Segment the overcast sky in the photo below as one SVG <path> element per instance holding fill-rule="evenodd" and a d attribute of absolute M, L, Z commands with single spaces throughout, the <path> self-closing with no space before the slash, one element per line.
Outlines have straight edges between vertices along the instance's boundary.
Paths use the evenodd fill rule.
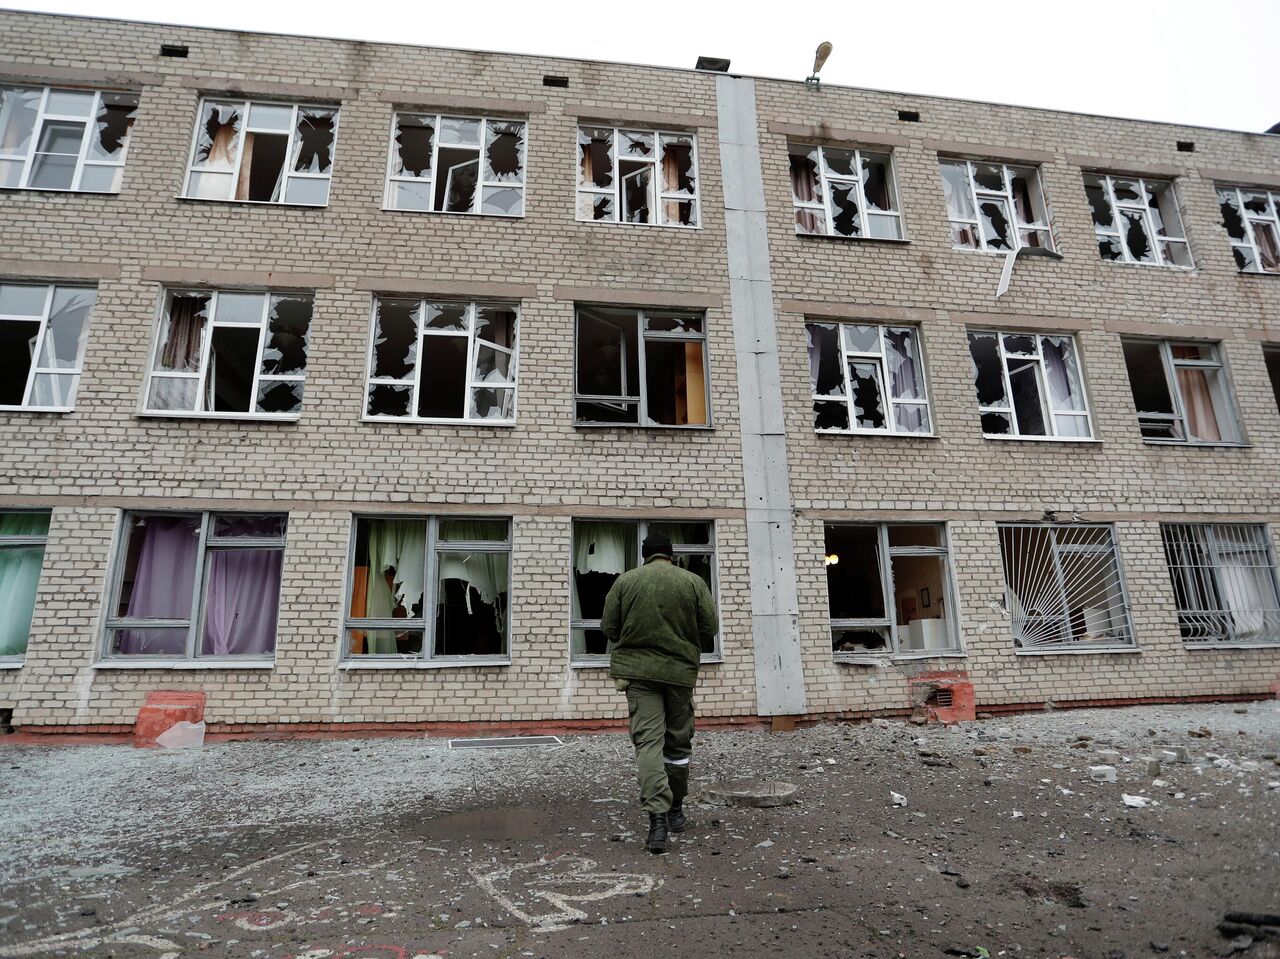
<path fill-rule="evenodd" d="M 5 4 L 16 8 L 249 30 L 691 67 L 699 54 L 731 58 L 733 72 L 801 80 L 808 74 L 818 42 L 830 40 L 835 49 L 822 74 L 824 82 L 1262 132 L 1280 120 L 1280 97 L 1275 93 L 1280 53 L 1280 0 L 1044 0 L 1014 3 L 985 0 L 847 0 L 828 3 L 761 2 L 575 3 L 552 0 L 411 3 L 404 0 L 313 1 L 308 3 L 231 0 L 180 5 L 156 0 L 53 0 Z"/>

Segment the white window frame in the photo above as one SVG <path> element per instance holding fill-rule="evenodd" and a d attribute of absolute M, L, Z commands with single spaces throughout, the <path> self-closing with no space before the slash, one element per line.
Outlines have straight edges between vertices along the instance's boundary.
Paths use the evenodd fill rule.
<path fill-rule="evenodd" d="M 1187 648 L 1255 647 L 1280 645 L 1280 583 L 1277 579 L 1277 566 L 1269 529 L 1265 524 L 1245 523 L 1161 523 L 1162 540 L 1173 587 L 1180 633 Z M 1271 595 L 1260 598 L 1265 605 L 1242 609 L 1233 604 L 1231 590 L 1224 585 L 1224 572 L 1230 568 L 1224 561 L 1224 555 L 1247 556 L 1256 561 L 1242 568 L 1267 570 Z M 1217 608 L 1183 609 L 1178 599 L 1180 592 L 1179 579 L 1194 576 L 1208 586 L 1218 601 Z M 1237 617 L 1259 616 L 1259 638 L 1253 639 L 1240 635 Z M 1198 628 L 1218 634 L 1196 638 L 1187 634 Z M 1185 561 L 1195 560 L 1199 554 L 1206 561 L 1203 565 Z"/>
<path fill-rule="evenodd" d="M 1227 235 L 1233 252 L 1237 259 L 1238 272 L 1271 275 L 1276 275 L 1280 270 L 1264 270 L 1255 231 L 1256 227 L 1269 226 L 1280 249 L 1280 191 L 1263 187 L 1229 186 L 1217 185 L 1216 189 L 1221 207 L 1223 194 L 1233 193 L 1245 233 L 1243 241 Z M 1244 193 L 1265 194 L 1268 200 L 1268 211 L 1262 214 L 1252 213 L 1245 208 Z M 1254 267 L 1241 266 L 1239 260 L 1242 256 L 1240 250 L 1247 251 Z"/>
<path fill-rule="evenodd" d="M 1241 423 L 1233 396 L 1234 392 L 1223 356 L 1220 343 L 1188 340 L 1161 340 L 1145 337 L 1126 337 L 1121 340 L 1158 344 L 1165 381 L 1175 411 L 1170 414 L 1135 411 L 1140 428 L 1144 421 L 1169 422 L 1181 436 L 1172 438 L 1142 436 L 1143 443 L 1171 445 L 1204 446 L 1239 445 L 1243 442 Z M 1190 437 L 1186 423 L 1185 402 L 1176 372 L 1180 368 L 1214 370 L 1218 372 L 1218 394 L 1215 398 L 1214 411 L 1222 437 L 1217 440 L 1201 440 Z M 1210 360 L 1181 359 L 1173 357 L 1173 347 L 1181 345 L 1193 346 L 1199 349 L 1209 348 L 1215 357 Z"/>
<path fill-rule="evenodd" d="M 515 626 L 514 617 L 516 586 L 513 576 L 513 519 L 510 515 L 396 514 L 359 512 L 351 515 L 341 624 L 339 636 L 339 659 L 341 668 L 430 668 L 498 665 L 510 665 Z M 439 556 L 440 552 L 449 553 L 461 552 L 503 554 L 507 559 L 508 598 L 506 652 L 501 654 L 440 656 L 434 655 L 439 583 Z M 423 521 L 426 527 L 422 618 L 353 618 L 350 613 L 357 556 L 358 523 L 362 521 Z M 377 630 L 381 629 L 423 631 L 422 651 L 417 654 L 349 653 L 348 633 L 352 630 Z M 507 525 L 506 541 L 440 541 L 438 524 L 454 520 L 471 521 L 504 521 Z"/>
<path fill-rule="evenodd" d="M 1169 179 L 1134 177 L 1087 171 L 1084 176 L 1087 189 L 1090 178 L 1098 180 L 1112 216 L 1112 228 L 1106 229 L 1094 222 L 1095 236 L 1100 240 L 1104 238 L 1115 241 L 1121 253 L 1119 260 L 1107 258 L 1099 252 L 1100 259 L 1106 262 L 1116 262 L 1144 266 L 1159 266 L 1176 269 L 1189 270 L 1195 268 L 1182 219 L 1181 206 L 1174 181 Z M 1156 229 L 1149 204 L 1144 200 L 1120 200 L 1114 192 L 1117 179 L 1137 183 L 1139 195 L 1148 196 L 1148 187 L 1158 185 L 1167 190 L 1171 207 L 1177 218 L 1176 224 L 1165 223 L 1166 229 L 1176 227 L 1178 234 L 1161 234 Z M 1133 258 L 1124 239 L 1123 226 L 1125 213 L 1139 215 L 1156 259 L 1149 262 Z M 1166 256 L 1165 244 L 1180 244 L 1185 251 L 1189 262 L 1184 266 Z"/>
<path fill-rule="evenodd" d="M 702 189 L 697 132 L 585 123 L 575 125 L 575 137 L 580 138 L 582 130 L 608 129 L 612 131 L 612 165 L 613 185 L 609 189 L 581 183 L 580 146 L 575 140 L 573 176 L 576 184 L 575 207 L 577 221 L 596 224 L 613 224 L 636 227 L 659 227 L 692 230 L 700 229 L 702 225 L 700 201 Z M 622 159 L 620 152 L 620 139 L 622 131 L 654 136 L 655 154 L 652 159 L 626 157 L 629 162 L 650 164 L 655 207 L 654 216 L 649 223 L 635 223 L 623 219 L 623 180 L 618 167 Z M 663 192 L 661 185 L 662 139 L 664 137 L 687 137 L 690 141 L 694 187 L 693 194 Z M 582 201 L 583 196 L 598 197 L 612 197 L 614 214 L 613 219 L 596 219 L 582 214 Z M 692 203 L 693 223 L 665 222 L 665 206 L 667 202 Z"/>
<path fill-rule="evenodd" d="M 527 119 L 522 117 L 462 116 L 404 109 L 398 109 L 392 112 L 387 167 L 387 182 L 384 192 L 383 209 L 394 212 L 470 216 L 491 216 L 509 219 L 523 219 L 527 208 L 529 125 Z M 476 193 L 471 211 L 423 210 L 395 205 L 395 183 L 403 183 L 430 186 L 433 206 L 439 163 L 439 156 L 442 124 L 445 119 L 480 123 Z M 430 175 L 423 177 L 396 175 L 397 155 L 396 134 L 401 116 L 417 116 L 433 119 L 435 133 L 432 139 Z M 520 123 L 523 129 L 520 157 L 520 177 L 518 181 L 484 179 L 485 157 L 490 123 Z M 482 211 L 485 187 L 517 190 L 521 194 L 520 213 L 499 213 Z M 469 149 L 469 145 L 443 144 L 447 147 L 458 146 Z"/>
<path fill-rule="evenodd" d="M 46 550 L 49 536 L 48 532 L 37 535 L 0 535 L 0 551 L 7 549 L 27 549 L 37 547 L 42 550 L 40 579 L 44 574 L 44 554 Z M 25 661 L 25 652 L 15 655 L 0 655 L 0 668 L 20 667 Z M 0 508 L 0 514 L 38 514 L 48 516 L 52 527 L 52 510 Z M 36 610 L 36 602 L 39 597 L 39 578 L 32 599 L 32 609 L 33 621 Z M 26 649 L 29 649 L 31 634 L 29 630 Z"/>
<path fill-rule="evenodd" d="M 103 104 L 103 94 L 112 94 L 138 96 L 134 91 L 112 89 L 94 90 L 91 109 L 87 116 L 51 113 L 47 110 L 50 94 L 63 93 L 83 94 L 89 90 L 4 83 L 4 89 L 41 90 L 40 100 L 28 148 L 24 155 L 14 154 L 0 154 L 0 160 L 20 160 L 24 163 L 19 186 L 2 188 L 60 192 L 86 192 L 105 195 L 119 194 L 123 173 L 117 173 L 113 191 L 82 190 L 81 185 L 86 167 L 108 167 L 123 170 L 132 138 L 132 125 L 123 142 L 119 157 L 107 160 L 89 158 L 90 145 Z M 29 186 L 29 182 L 35 166 L 34 161 L 46 121 L 80 123 L 84 125 L 72 186 L 67 188 Z"/>
<path fill-rule="evenodd" d="M 247 203 L 257 205 L 327 208 L 332 192 L 333 174 L 337 161 L 337 152 L 341 113 L 340 105 L 256 99 L 237 100 L 229 97 L 202 96 L 198 102 L 181 198 L 204 202 Z M 292 111 L 282 175 L 284 181 L 280 200 L 238 200 L 235 196 L 242 170 L 242 153 L 246 135 L 250 132 L 280 135 L 282 131 L 275 128 L 250 128 L 251 107 L 255 105 L 266 107 L 290 107 Z M 228 196 L 215 198 L 196 196 L 191 193 L 192 177 L 199 173 L 228 171 L 211 171 L 196 165 L 196 153 L 200 139 L 200 122 L 207 102 L 238 105 L 242 118 L 236 139 L 234 168 L 230 173 Z M 332 110 L 334 114 L 334 127 L 329 170 L 323 173 L 295 172 L 290 168 L 298 142 L 298 117 L 301 109 Z M 308 179 L 325 180 L 330 184 L 323 204 L 302 203 L 287 200 L 289 182 L 293 179 Z"/>
<path fill-rule="evenodd" d="M 827 618 L 829 635 L 838 629 L 885 630 L 888 634 L 885 649 L 860 652 L 831 650 L 835 662 L 853 662 L 880 661 L 886 658 L 901 659 L 964 655 L 958 619 L 953 565 L 950 558 L 950 541 L 948 524 L 944 522 L 882 522 L 870 523 L 828 521 L 823 524 L 824 541 L 828 528 L 839 527 L 875 528 L 877 536 L 877 553 L 883 606 L 887 615 L 879 618 L 834 618 L 830 616 L 831 596 L 824 577 L 824 586 L 827 590 Z M 898 631 L 910 628 L 898 624 L 898 611 L 891 560 L 896 556 L 936 557 L 941 560 L 944 596 L 937 599 L 942 602 L 949 641 L 947 648 L 936 650 L 918 650 L 902 647 Z M 888 532 L 889 527 L 919 526 L 938 530 L 942 546 L 890 546 Z"/>
<path fill-rule="evenodd" d="M 844 397 L 822 396 L 817 393 L 811 376 L 811 403 L 828 402 L 844 402 L 848 410 L 848 421 L 850 425 L 847 429 L 814 427 L 815 432 L 823 433 L 933 437 L 934 433 L 928 392 L 926 363 L 920 328 L 912 326 L 889 326 L 872 322 L 860 323 L 855 320 L 839 322 L 826 322 L 816 317 L 806 317 L 806 333 L 809 326 L 837 326 L 841 359 L 841 370 L 845 393 Z M 920 364 L 919 377 L 922 399 L 900 399 L 892 395 L 891 374 L 888 363 L 888 349 L 885 338 L 887 332 L 910 332 L 914 337 Z M 856 426 L 857 420 L 848 372 L 851 362 L 876 363 L 881 389 L 881 398 L 887 409 L 886 427 L 879 429 Z M 879 352 L 863 352 L 850 349 L 844 332 L 846 326 L 861 326 L 875 328 L 878 334 Z M 898 406 L 923 408 L 927 429 L 921 432 L 899 429 L 896 414 Z"/>
<path fill-rule="evenodd" d="M 215 329 L 222 327 L 246 329 L 259 328 L 259 338 L 250 391 L 255 406 L 262 381 L 305 384 L 306 373 L 277 375 L 262 373 L 262 352 L 269 334 L 270 311 L 273 297 L 308 299 L 312 304 L 312 316 L 310 322 L 314 322 L 314 295 L 310 293 L 294 293 L 278 290 L 250 289 L 212 289 L 166 288 L 163 292 L 158 320 L 155 326 L 147 376 L 144 381 L 140 410 L 141 415 L 153 417 L 201 418 L 280 421 L 291 422 L 299 420 L 303 413 L 272 413 L 204 410 L 200 408 L 204 405 L 210 365 L 210 357 Z M 197 372 L 157 371 L 154 364 L 164 341 L 163 330 L 169 320 L 172 301 L 177 296 L 209 296 L 208 317 L 201 346 L 200 367 Z M 196 380 L 196 410 L 174 410 L 152 409 L 148 406 L 153 382 L 157 379 Z M 263 296 L 263 308 L 257 323 L 217 320 L 218 295 L 223 294 L 258 294 Z"/>
<path fill-rule="evenodd" d="M 939 166 L 964 164 L 970 202 L 974 211 L 974 219 L 959 219 L 951 217 L 951 210 L 947 209 L 949 224 L 953 231 L 952 249 L 970 252 L 989 253 L 1006 256 L 1029 244 L 1023 243 L 1023 231 L 1043 231 L 1048 242 L 1042 248 L 1051 251 L 1056 249 L 1051 223 L 1052 219 L 1044 190 L 1040 166 L 1033 164 L 1008 163 L 998 160 L 977 160 L 945 156 L 939 158 Z M 1004 204 L 1014 243 L 1010 249 L 990 248 L 981 227 L 980 207 L 983 201 L 998 201 Z M 1030 197 L 1033 207 L 1037 202 L 1044 215 L 1041 220 L 1025 223 L 1018 220 L 1017 206 L 1011 183 L 1015 170 L 1028 170 L 1033 174 L 1035 191 Z M 995 191 L 978 187 L 974 167 L 979 164 L 1001 167 L 1004 191 Z M 957 243 L 954 238 L 954 228 L 959 224 L 971 228 L 980 243 L 978 247 Z"/>
<path fill-rule="evenodd" d="M 76 285 L 27 283 L 23 282 L 3 282 L 4 286 L 44 287 L 46 292 L 41 315 L 37 317 L 14 314 L 0 314 L 0 322 L 15 321 L 29 323 L 39 321 L 39 328 L 33 348 L 31 365 L 24 390 L 22 403 L 18 405 L 0 405 L 0 411 L 46 412 L 59 413 L 71 412 L 74 408 L 81 376 L 93 310 L 96 306 L 96 287 Z M 48 329 L 53 298 L 57 289 L 85 290 L 94 297 L 80 337 L 74 367 L 48 367 L 39 365 Z M 43 375 L 71 376 L 73 380 L 69 395 L 69 402 L 63 406 L 36 405 L 31 403 L 37 377 Z"/>
<path fill-rule="evenodd" d="M 580 524 L 598 523 L 609 524 L 631 524 L 636 526 L 636 553 L 634 570 L 645 564 L 641 551 L 652 524 L 705 524 L 709 529 L 709 542 L 705 544 L 672 544 L 672 553 L 677 558 L 683 555 L 709 556 L 712 581 L 711 592 L 719 620 L 721 611 L 720 596 L 719 551 L 716 520 L 697 518 L 657 518 L 633 519 L 585 516 L 572 518 L 571 522 L 568 587 L 571 600 L 575 588 L 573 559 L 576 527 Z M 602 620 L 574 618 L 570 615 L 568 636 L 570 666 L 576 668 L 598 668 L 609 667 L 610 654 L 574 653 L 573 648 L 573 631 L 578 630 L 600 630 Z M 701 663 L 723 663 L 722 635 L 724 626 L 722 621 L 713 641 L 713 652 L 701 652 Z"/>
<path fill-rule="evenodd" d="M 112 665 L 127 664 L 133 667 L 216 665 L 273 665 L 278 647 L 285 575 L 283 564 L 287 554 L 289 517 L 286 512 L 265 510 L 251 511 L 216 510 L 168 510 L 140 509 L 122 511 L 118 535 L 107 580 L 110 588 L 100 638 L 101 663 Z M 282 570 L 280 590 L 276 595 L 277 613 L 276 631 L 270 655 L 213 655 L 200 653 L 206 609 L 208 582 L 208 557 L 217 548 L 234 549 L 278 549 L 282 551 Z M 199 517 L 199 537 L 196 553 L 190 619 L 147 619 L 117 615 L 134 518 L 167 517 Z M 148 628 L 187 628 L 186 650 L 182 656 L 112 653 L 111 646 L 113 629 Z M 219 516 L 269 516 L 283 519 L 284 530 L 279 537 L 218 537 L 213 534 L 213 520 Z"/>
<path fill-rule="evenodd" d="M 439 297 L 402 297 L 389 294 L 382 296 L 375 294 L 372 303 L 366 359 L 365 389 L 362 404 L 362 420 L 372 422 L 438 424 L 490 426 L 515 426 L 518 417 L 520 326 L 522 315 L 519 301 L 483 300 L 462 301 Z M 463 416 L 459 418 L 435 417 L 421 417 L 416 414 L 421 389 L 422 361 L 427 340 L 436 337 L 464 337 L 468 340 L 465 394 L 463 401 Z M 405 379 L 373 376 L 379 298 L 394 299 L 417 299 L 417 352 L 412 377 Z M 477 334 L 477 314 L 479 308 L 489 306 L 509 309 L 515 313 L 512 348 L 503 347 L 491 341 L 480 339 Z M 375 386 L 403 386 L 411 384 L 410 414 L 405 416 L 375 415 L 368 412 L 368 395 Z M 478 389 L 510 390 L 512 394 L 512 415 L 506 419 L 487 418 L 471 415 L 473 391 Z M 509 356 L 511 365 L 511 379 L 509 384 L 475 380 L 477 352 L 482 347 Z M 465 306 L 466 331 L 427 329 L 424 322 L 426 307 L 434 303 L 446 303 Z"/>
<path fill-rule="evenodd" d="M 992 414 L 1007 415 L 1012 428 L 1010 432 L 997 434 L 983 432 L 988 439 L 1069 442 L 1091 442 L 1096 440 L 1088 390 L 1085 383 L 1085 373 L 1078 341 L 1074 334 L 984 328 L 967 330 L 967 337 L 988 335 L 996 337 L 1005 397 L 1008 405 L 1004 407 L 978 405 L 979 415 Z M 1052 394 L 1048 389 L 1042 341 L 1046 338 L 1065 339 L 1069 341 L 1075 362 L 1084 410 L 1058 409 L 1052 405 Z M 1034 362 L 1038 389 L 1040 394 L 1043 419 L 1051 431 L 1042 435 L 1021 433 L 1014 405 L 1009 367 L 1010 357 L 1017 363 Z M 1088 432 L 1084 436 L 1059 435 L 1056 416 L 1067 416 L 1085 420 Z M 1003 339 L 1007 336 L 1026 336 L 1035 339 L 1036 354 L 1007 353 Z M 970 355 L 971 363 L 976 375 L 976 364 Z"/>
<path fill-rule="evenodd" d="M 1082 652 L 1129 652 L 1137 649 L 1133 625 L 1130 599 L 1114 525 L 1101 523 L 1078 524 L 1018 523 L 997 523 L 1002 578 L 1006 592 L 1001 604 L 1008 616 L 1016 653 L 1020 655 L 1056 654 Z M 1008 594 L 1013 593 L 1005 568 L 1005 533 L 1019 529 L 1046 530 L 1049 540 L 1053 590 L 1061 602 L 1062 616 L 1027 612 L 1023 616 L 1024 621 L 1060 622 L 1068 637 L 1027 645 L 1020 635 L 1020 625 L 1014 611 L 1008 608 Z M 1115 586 L 1119 592 L 1122 621 L 1118 628 L 1124 635 L 1125 639 L 1094 643 L 1071 638 L 1071 620 L 1064 560 L 1074 555 L 1087 556 L 1110 556 L 1115 572 Z M 1062 536 L 1079 529 L 1102 529 L 1108 532 L 1107 542 L 1102 544 L 1062 542 Z"/>
<path fill-rule="evenodd" d="M 584 309 L 591 310 L 596 304 L 576 304 L 574 314 L 574 423 L 576 427 L 595 428 L 702 430 L 714 428 L 711 397 L 711 363 L 707 332 L 707 320 L 705 311 L 685 310 L 674 308 L 656 308 L 652 311 L 644 308 L 611 305 L 599 306 L 600 309 L 633 313 L 637 324 L 638 374 L 637 394 L 629 392 L 619 396 L 607 396 L 579 393 L 577 385 L 580 313 Z M 702 343 L 704 386 L 704 398 L 707 422 L 703 424 L 668 424 L 649 422 L 645 346 L 647 340 L 693 341 Z M 600 404 L 609 403 L 636 407 L 637 419 L 635 423 L 587 420 L 579 419 L 578 406 L 583 402 Z M 701 332 L 691 333 L 676 331 L 646 331 L 646 320 L 650 312 L 698 317 L 702 327 Z M 626 382 L 627 363 L 624 349 L 620 359 L 624 387 L 629 388 Z"/>
<path fill-rule="evenodd" d="M 825 233 L 817 234 L 801 229 L 800 224 L 795 222 L 795 234 L 806 236 L 820 235 L 839 239 L 858 240 L 870 239 L 906 242 L 905 225 L 896 179 L 895 165 L 891 150 L 863 149 L 859 147 L 812 144 L 788 141 L 788 160 L 793 148 L 809 148 L 818 150 L 819 200 L 803 201 L 795 196 L 793 183 L 792 197 L 794 210 L 821 215 L 825 224 Z M 871 235 L 868 226 L 868 203 L 866 198 L 862 173 L 863 154 L 874 157 L 884 157 L 888 187 L 893 210 L 871 210 L 872 215 L 896 219 L 898 236 L 882 237 Z M 853 188 L 858 202 L 858 233 L 853 236 L 835 232 L 830 200 L 833 185 Z M 855 177 L 829 172 L 825 154 L 827 149 L 835 149 L 855 153 L 853 168 L 859 171 Z"/>

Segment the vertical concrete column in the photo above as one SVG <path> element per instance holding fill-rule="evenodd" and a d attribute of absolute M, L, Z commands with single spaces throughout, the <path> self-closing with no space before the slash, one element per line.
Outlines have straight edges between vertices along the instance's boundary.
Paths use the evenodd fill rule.
<path fill-rule="evenodd" d="M 792 503 L 789 479 L 767 233 L 767 221 L 759 149 L 754 80 L 724 75 L 717 77 L 718 135 L 722 165 L 731 307 L 739 387 L 746 518 L 752 604 L 752 627 L 758 714 L 789 715 L 806 712 L 806 701 L 799 634 Z"/>

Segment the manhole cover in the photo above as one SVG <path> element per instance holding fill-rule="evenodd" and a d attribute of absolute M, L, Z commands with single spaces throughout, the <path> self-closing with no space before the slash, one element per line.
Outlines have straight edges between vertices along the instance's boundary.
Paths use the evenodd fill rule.
<path fill-rule="evenodd" d="M 721 805 L 763 808 L 785 805 L 795 802 L 799 791 L 796 785 L 782 781 L 754 779 L 739 779 L 711 784 L 703 789 L 701 797 L 704 802 Z"/>

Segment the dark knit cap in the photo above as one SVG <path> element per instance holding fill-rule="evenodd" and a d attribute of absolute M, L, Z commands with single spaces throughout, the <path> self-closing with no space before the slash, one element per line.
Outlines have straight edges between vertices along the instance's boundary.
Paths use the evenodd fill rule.
<path fill-rule="evenodd" d="M 644 539 L 641 549 L 643 558 L 647 560 L 651 555 L 664 555 L 672 558 L 673 552 L 671 543 L 667 536 L 659 532 L 652 532 Z"/>

